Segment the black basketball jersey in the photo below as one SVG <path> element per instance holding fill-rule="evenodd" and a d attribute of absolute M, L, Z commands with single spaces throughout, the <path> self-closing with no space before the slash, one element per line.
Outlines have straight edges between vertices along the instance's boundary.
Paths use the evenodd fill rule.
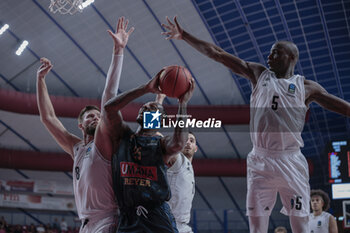
<path fill-rule="evenodd" d="M 124 134 L 121 140 L 118 151 L 113 155 L 112 160 L 113 186 L 116 197 L 118 201 L 119 208 L 134 208 L 139 205 L 148 206 L 158 205 L 170 199 L 170 189 L 167 180 L 167 167 L 163 161 L 163 154 L 160 141 L 161 137 L 157 136 L 136 136 L 131 130 L 127 130 Z"/>

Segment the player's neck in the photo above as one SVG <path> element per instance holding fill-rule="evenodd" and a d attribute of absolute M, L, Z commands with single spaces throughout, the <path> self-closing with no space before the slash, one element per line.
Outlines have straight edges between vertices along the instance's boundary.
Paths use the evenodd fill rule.
<path fill-rule="evenodd" d="M 313 215 L 316 216 L 317 216 L 321 215 L 323 211 L 321 210 L 313 210 Z"/>
<path fill-rule="evenodd" d="M 187 154 L 183 153 L 188 160 L 192 163 L 193 155 L 192 156 L 189 154 Z"/>
<path fill-rule="evenodd" d="M 86 145 L 91 142 L 94 138 L 94 136 L 86 134 L 84 136 L 84 145 Z"/>
<path fill-rule="evenodd" d="M 279 70 L 279 71 L 276 70 L 272 70 L 277 78 L 280 79 L 287 79 L 291 78 L 294 74 L 294 69 L 293 67 L 289 67 L 288 69 L 283 71 Z"/>
<path fill-rule="evenodd" d="M 291 78 L 294 74 L 295 73 L 276 73 L 275 71 L 275 76 L 279 79 L 287 79 Z"/>

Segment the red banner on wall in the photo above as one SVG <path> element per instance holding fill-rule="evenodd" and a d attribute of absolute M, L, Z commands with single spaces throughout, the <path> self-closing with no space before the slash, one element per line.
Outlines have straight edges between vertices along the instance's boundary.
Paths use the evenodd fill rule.
<path fill-rule="evenodd" d="M 0 207 L 20 208 L 53 210 L 72 211 L 76 210 L 74 198 L 70 197 L 54 197 L 35 195 L 20 194 L 12 193 L 0 193 Z"/>

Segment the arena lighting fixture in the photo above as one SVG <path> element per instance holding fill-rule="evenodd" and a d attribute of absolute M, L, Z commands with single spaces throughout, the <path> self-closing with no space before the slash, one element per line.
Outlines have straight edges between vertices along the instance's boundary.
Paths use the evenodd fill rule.
<path fill-rule="evenodd" d="M 27 42 L 29 41 L 24 40 L 18 49 L 17 48 L 16 55 L 20 56 L 29 43 Z"/>
<path fill-rule="evenodd" d="M 80 5 L 79 4 L 79 9 L 83 10 L 85 8 L 94 2 L 94 0 L 87 0 L 84 2 Z"/>
<path fill-rule="evenodd" d="M 2 35 L 9 27 L 9 25 L 8 24 L 4 24 L 1 28 L 0 31 L 0 35 Z"/>

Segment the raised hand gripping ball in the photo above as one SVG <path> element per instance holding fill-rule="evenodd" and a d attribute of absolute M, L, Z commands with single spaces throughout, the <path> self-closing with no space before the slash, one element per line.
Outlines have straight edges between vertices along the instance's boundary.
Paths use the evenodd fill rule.
<path fill-rule="evenodd" d="M 165 95 L 169 97 L 180 98 L 190 87 L 190 81 L 192 77 L 190 72 L 186 68 L 181 66 L 173 65 L 174 66 L 169 66 L 165 68 L 160 77 L 159 84 L 161 90 Z"/>

